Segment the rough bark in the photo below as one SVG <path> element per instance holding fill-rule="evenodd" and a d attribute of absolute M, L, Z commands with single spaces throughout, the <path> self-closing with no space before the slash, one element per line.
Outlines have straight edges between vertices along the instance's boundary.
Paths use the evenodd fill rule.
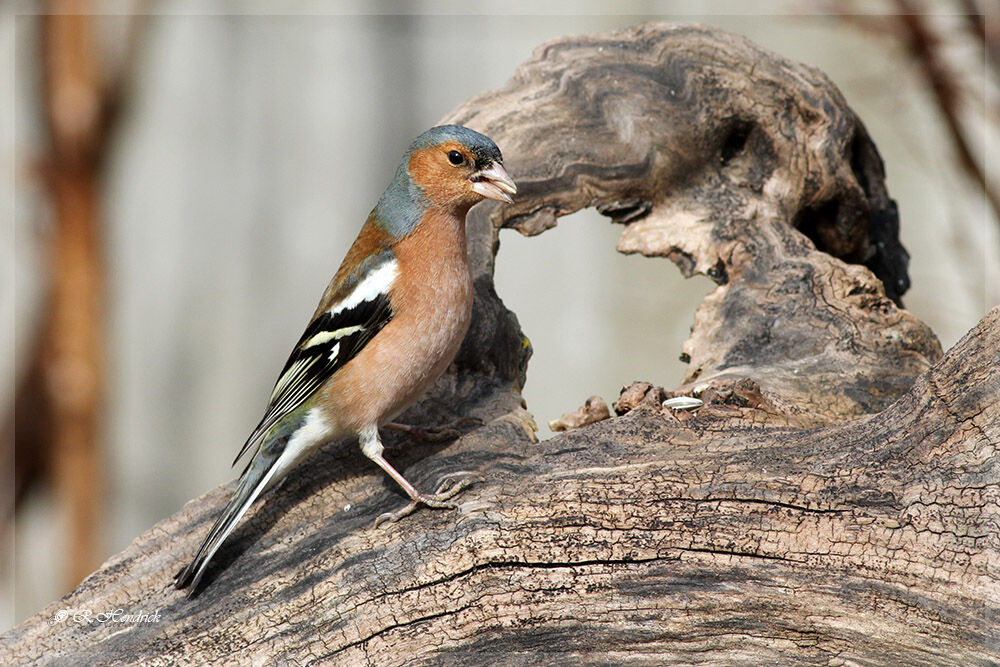
<path fill-rule="evenodd" d="M 396 435 L 393 458 L 423 488 L 450 470 L 478 468 L 487 480 L 464 493 L 459 511 L 422 511 L 391 526 L 372 527 L 375 516 L 404 502 L 395 488 L 348 443 L 326 447 L 305 464 L 295 478 L 255 507 L 218 558 L 200 595 L 190 600 L 170 587 L 171 576 L 190 558 L 232 487 L 218 487 L 145 533 L 69 595 L 6 635 L 0 658 L 75 663 L 326 662 L 396 664 L 696 663 L 985 664 L 999 659 L 1000 439 L 1000 310 L 994 310 L 945 357 L 929 329 L 895 304 L 906 288 L 906 259 L 876 149 L 833 85 L 817 71 L 765 52 L 739 37 L 694 26 L 645 25 L 625 32 L 562 39 L 543 45 L 503 88 L 471 100 L 448 117 L 494 136 L 523 192 L 514 207 L 478 206 L 468 221 L 478 294 L 473 326 L 456 363 L 406 421 L 429 424 L 473 416 L 454 441 L 418 444 Z M 685 385 L 673 391 L 636 384 L 615 403 L 619 415 L 536 444 L 520 394 L 531 346 L 492 289 L 492 266 L 502 225 L 535 234 L 587 205 L 624 224 L 619 250 L 672 258 L 686 274 L 706 273 L 720 285 L 695 313 Z M 706 405 L 693 413 L 662 408 L 663 397 L 696 392 Z M 159 613 L 153 623 L 95 622 L 97 612 Z"/>

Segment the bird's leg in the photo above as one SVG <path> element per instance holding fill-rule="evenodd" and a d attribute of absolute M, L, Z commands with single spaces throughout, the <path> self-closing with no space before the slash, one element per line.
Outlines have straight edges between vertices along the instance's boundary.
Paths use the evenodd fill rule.
<path fill-rule="evenodd" d="M 382 456 L 383 448 L 378 433 L 377 427 L 369 427 L 360 434 L 361 448 L 364 454 L 374 462 L 402 488 L 412 501 L 403 508 L 394 512 L 388 512 L 381 515 L 375 521 L 376 526 L 385 521 L 395 521 L 412 513 L 422 504 L 432 508 L 454 508 L 458 505 L 450 499 L 469 486 L 484 479 L 479 473 L 467 471 L 459 471 L 444 476 L 434 494 L 422 494 Z"/>
<path fill-rule="evenodd" d="M 399 510 L 384 513 L 375 520 L 375 527 L 384 522 L 393 522 L 415 512 L 422 505 L 434 508 L 456 508 L 458 503 L 450 499 L 476 482 L 484 479 L 479 473 L 468 471 L 460 471 L 446 475 L 442 479 L 436 491 L 432 494 L 423 494 L 418 491 L 382 457 L 372 459 L 403 488 L 411 498 L 411 502 Z"/>
<path fill-rule="evenodd" d="M 424 441 L 438 441 L 459 438 L 462 434 L 460 427 L 471 425 L 481 425 L 483 421 L 472 417 L 464 417 L 440 426 L 432 427 L 422 427 L 395 422 L 384 423 L 384 428 L 404 433 L 416 439 Z"/>

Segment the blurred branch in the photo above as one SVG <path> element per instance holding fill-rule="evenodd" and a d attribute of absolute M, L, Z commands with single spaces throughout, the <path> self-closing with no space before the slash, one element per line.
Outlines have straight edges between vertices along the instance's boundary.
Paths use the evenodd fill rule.
<path fill-rule="evenodd" d="M 998 24 L 996 19 L 988 23 L 984 15 L 985 11 L 977 5 L 976 0 L 960 0 L 963 12 L 967 20 L 968 27 L 971 33 L 979 40 L 986 55 L 993 67 L 1000 66 L 1000 37 L 996 29 Z"/>
<path fill-rule="evenodd" d="M 12 433 L 13 451 L 3 454 L 15 471 L 14 505 L 4 511 L 4 519 L 9 521 L 29 489 L 37 481 L 48 479 L 54 483 L 61 521 L 68 531 L 65 573 L 66 582 L 75 584 L 100 562 L 99 521 L 103 482 L 100 437 L 104 374 L 103 343 L 104 339 L 103 314 L 104 265 L 100 197 L 100 171 L 127 96 L 126 86 L 138 47 L 139 20 L 128 17 L 125 53 L 114 73 L 100 61 L 96 21 L 86 0 L 54 0 L 48 4 L 49 13 L 38 18 L 41 30 L 39 68 L 44 82 L 42 103 L 48 134 L 48 148 L 38 163 L 52 206 L 52 226 L 47 235 L 48 249 L 47 292 L 40 329 L 34 337 L 27 371 L 19 383 L 13 412 L 4 429 Z"/>
<path fill-rule="evenodd" d="M 903 37 L 910 51 L 918 61 L 922 72 L 933 93 L 959 157 L 960 163 L 968 175 L 981 186 L 986 198 L 996 215 L 1000 217 L 1000 192 L 986 179 L 985 166 L 976 160 L 961 122 L 961 106 L 968 103 L 960 92 L 957 84 L 958 76 L 941 56 L 942 42 L 928 24 L 927 19 L 910 0 L 895 0 L 900 14 L 895 18 L 903 28 Z M 985 30 L 976 30 L 981 35 L 983 48 L 988 52 Z M 985 114 L 988 119 L 993 114 Z"/>
<path fill-rule="evenodd" d="M 48 456 L 48 446 L 51 441 L 51 422 L 52 414 L 42 382 L 42 344 L 35 344 L 22 379 L 17 385 L 14 400 L 15 409 L 5 415 L 2 432 L 3 436 L 2 470 L 13 470 L 14 489 L 12 493 L 4 494 L 0 518 L 6 529 L 13 520 L 15 513 L 31 488 L 46 475 Z"/>
<path fill-rule="evenodd" d="M 871 34 L 886 36 L 903 44 L 915 59 L 933 94 L 959 158 L 962 170 L 981 187 L 988 202 L 996 214 L 1000 217 L 1000 186 L 987 178 L 985 159 L 977 159 L 972 150 L 966 129 L 963 125 L 963 109 L 972 106 L 984 92 L 983 81 L 969 81 L 968 72 L 945 57 L 946 49 L 970 37 L 976 40 L 976 48 L 982 52 L 985 66 L 984 76 L 988 79 L 1000 60 L 1000 41 L 997 28 L 1000 24 L 982 9 L 975 0 L 955 0 L 955 13 L 962 17 L 962 30 L 952 30 L 945 34 L 933 22 L 942 15 L 928 14 L 928 5 L 910 0 L 895 0 L 898 15 L 865 14 L 862 4 L 839 0 L 833 0 L 823 7 L 839 19 Z M 983 113 L 985 123 L 1000 123 L 1000 109 L 985 99 Z"/>
<path fill-rule="evenodd" d="M 66 573 L 69 582 L 81 580 L 99 560 L 98 529 L 103 481 L 99 441 L 104 369 L 102 343 L 103 262 L 97 165 L 103 138 L 101 93 L 94 50 L 93 17 L 86 15 L 84 2 L 53 2 L 54 13 L 42 18 L 41 56 L 45 82 L 45 105 L 50 144 L 44 171 L 55 212 L 49 250 L 50 273 L 49 300 L 44 327 L 42 375 L 52 417 L 51 464 L 60 514 L 69 532 Z"/>

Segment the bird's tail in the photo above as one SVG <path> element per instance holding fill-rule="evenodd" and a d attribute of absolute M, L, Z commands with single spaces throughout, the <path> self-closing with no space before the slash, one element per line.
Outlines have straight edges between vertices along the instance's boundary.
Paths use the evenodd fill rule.
<path fill-rule="evenodd" d="M 276 464 L 279 456 L 265 454 L 263 446 L 255 455 L 241 476 L 239 484 L 230 502 L 214 524 L 195 557 L 188 566 L 175 576 L 174 586 L 179 589 L 189 587 L 188 597 L 194 595 L 211 559 L 227 538 L 252 504 L 272 484 L 272 478 L 277 470 Z"/>

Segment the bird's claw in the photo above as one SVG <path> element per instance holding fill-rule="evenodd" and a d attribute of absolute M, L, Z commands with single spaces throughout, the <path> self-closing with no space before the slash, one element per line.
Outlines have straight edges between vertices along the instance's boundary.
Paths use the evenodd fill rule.
<path fill-rule="evenodd" d="M 486 480 L 480 473 L 472 471 L 458 471 L 446 475 L 442 478 L 434 494 L 431 498 L 436 501 L 445 501 L 453 497 L 466 488 L 477 482 L 482 482 Z"/>
<path fill-rule="evenodd" d="M 479 472 L 459 471 L 444 476 L 433 494 L 420 494 L 411 500 L 409 504 L 399 510 L 384 513 L 375 519 L 374 528 L 385 522 L 394 522 L 413 513 L 422 505 L 437 509 L 453 509 L 457 507 L 457 502 L 451 500 L 454 496 L 475 483 L 485 481 L 485 479 Z"/>

